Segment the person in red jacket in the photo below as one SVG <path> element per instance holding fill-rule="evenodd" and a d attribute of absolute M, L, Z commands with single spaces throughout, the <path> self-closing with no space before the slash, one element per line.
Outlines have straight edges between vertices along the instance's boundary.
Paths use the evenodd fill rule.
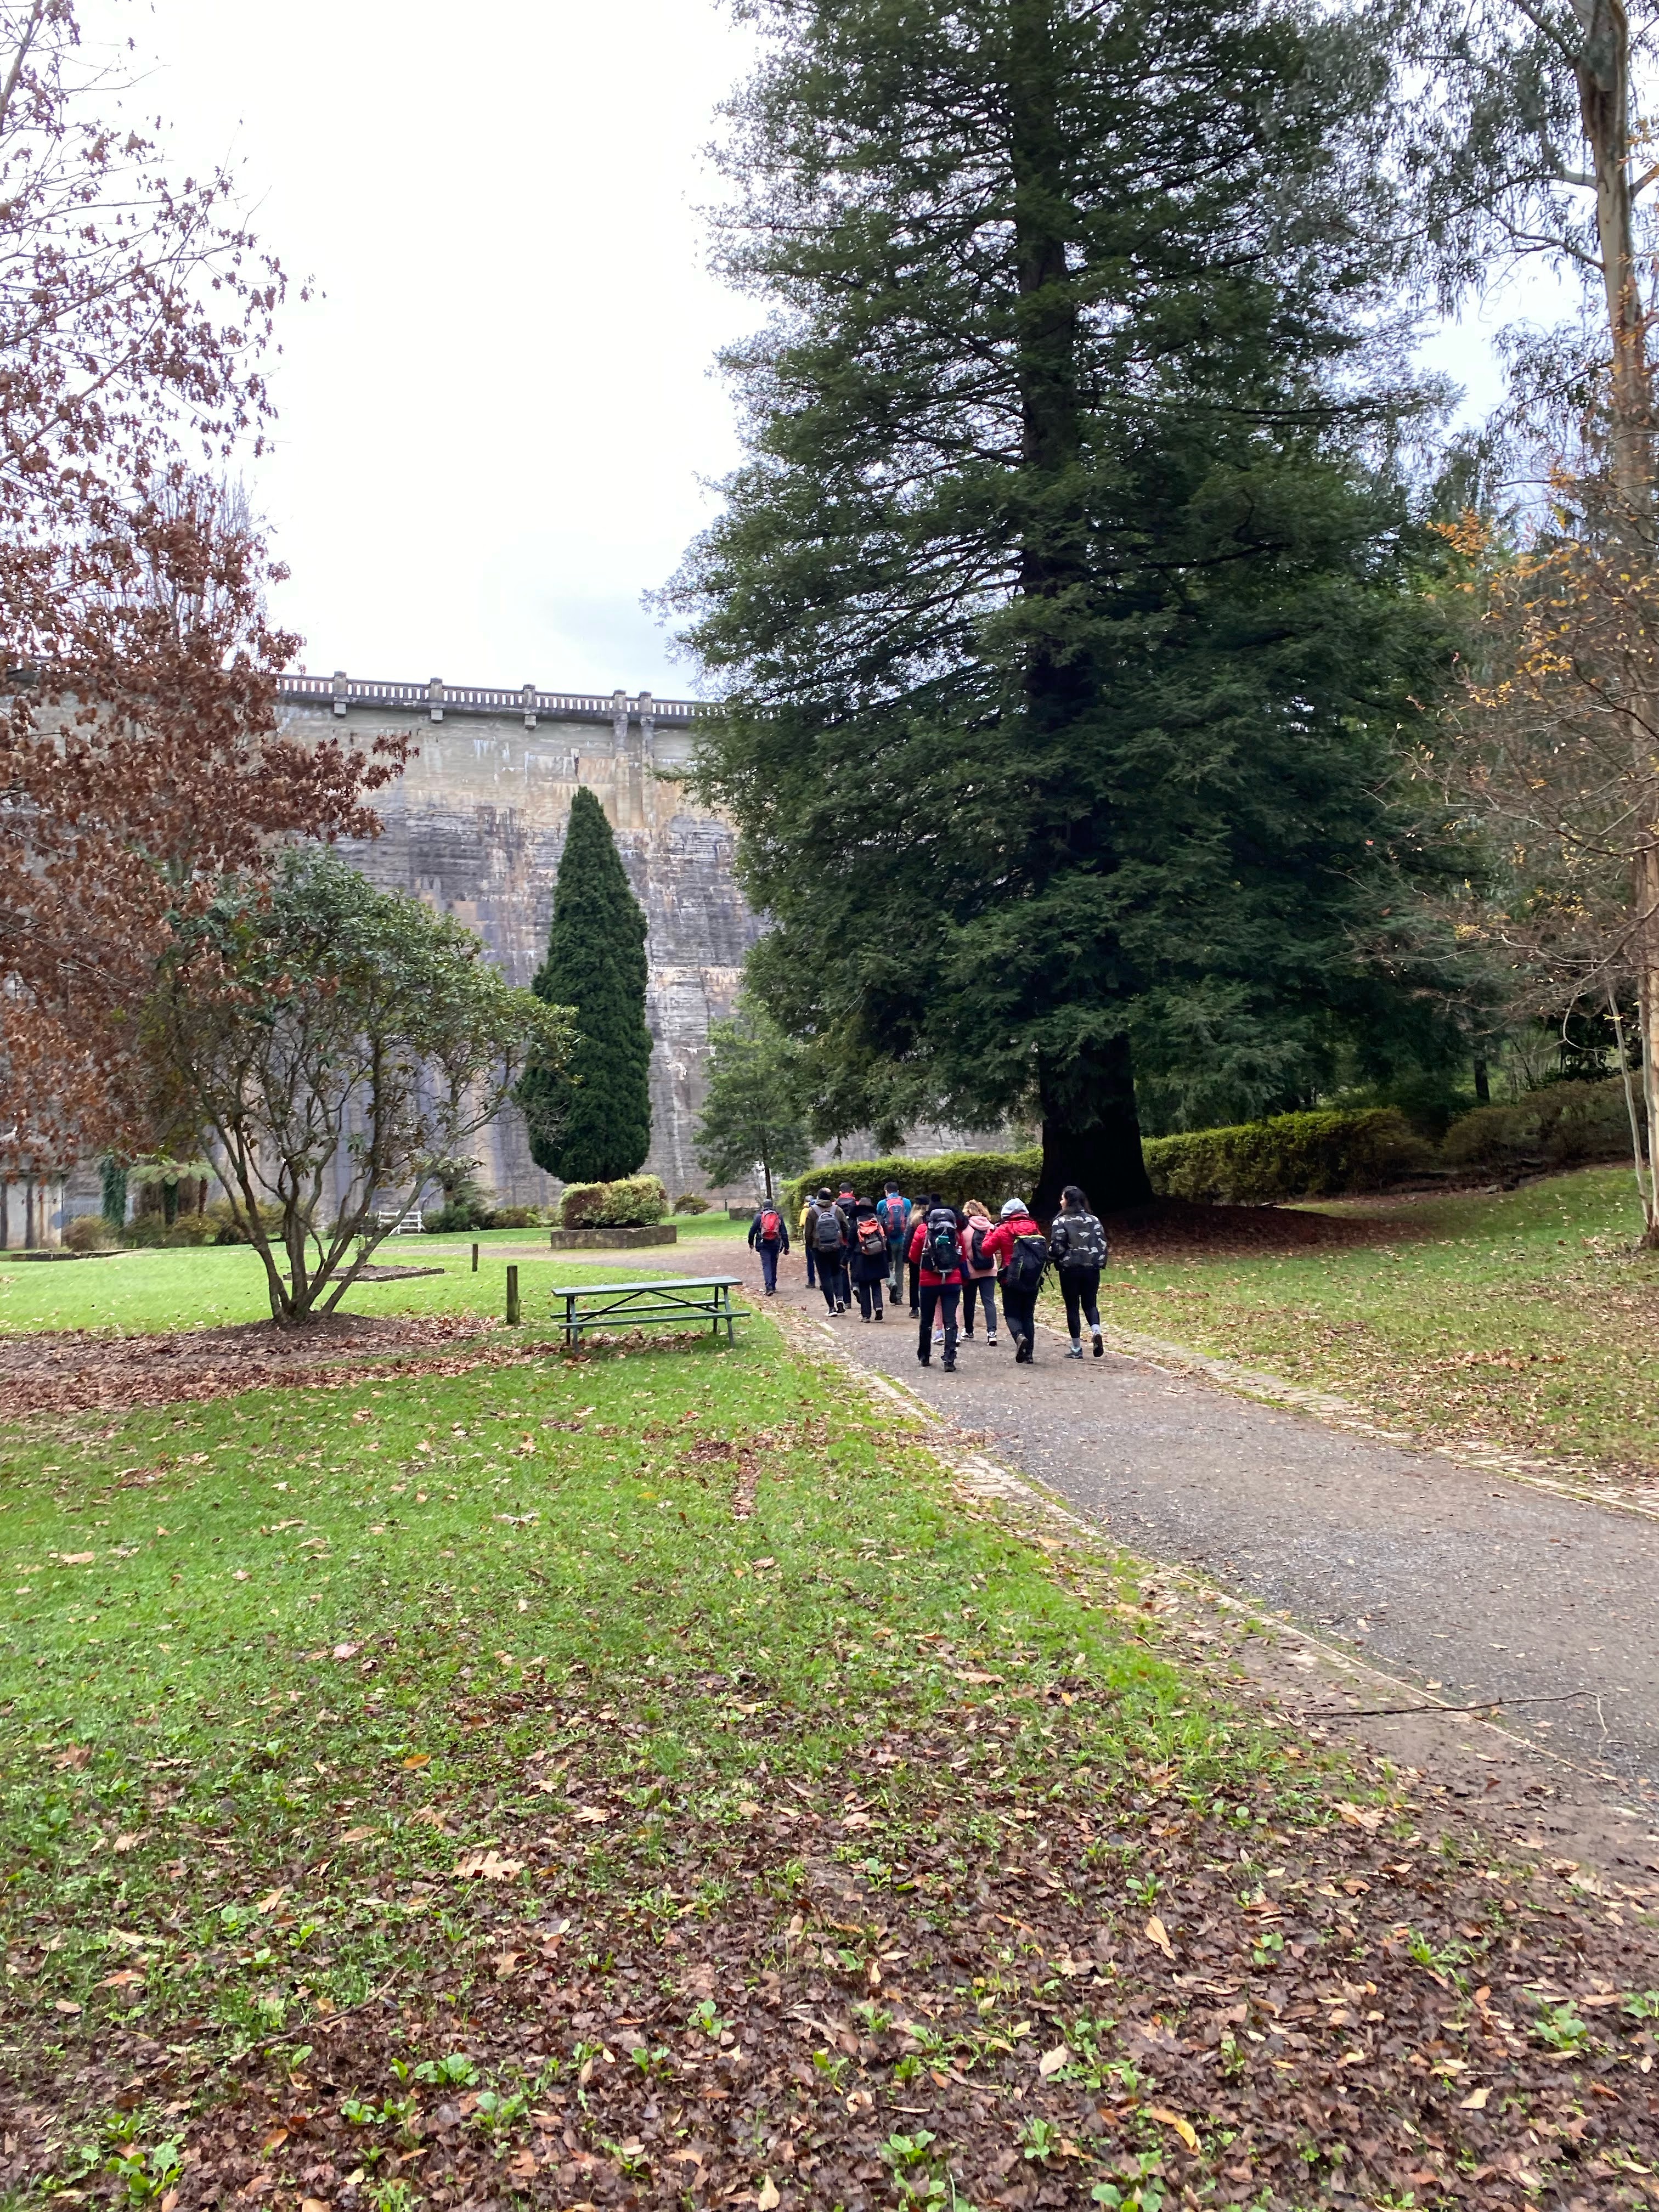
<path fill-rule="evenodd" d="M 1048 1242 L 1022 1200 L 1012 1199 L 1003 1206 L 998 1224 L 981 1240 L 981 1258 L 997 1261 L 1006 1323 L 1015 1345 L 1016 1364 L 1031 1364 L 1034 1352 L 1035 1304 L 1048 1253 Z"/>
<path fill-rule="evenodd" d="M 955 1370 L 957 1338 L 957 1313 L 964 1272 L 960 1233 L 955 1212 L 934 1196 L 925 1208 L 918 1206 L 908 1249 L 908 1261 L 918 1268 L 920 1293 L 919 1364 L 930 1365 L 934 1313 L 940 1311 L 944 1328 L 943 1371 Z"/>

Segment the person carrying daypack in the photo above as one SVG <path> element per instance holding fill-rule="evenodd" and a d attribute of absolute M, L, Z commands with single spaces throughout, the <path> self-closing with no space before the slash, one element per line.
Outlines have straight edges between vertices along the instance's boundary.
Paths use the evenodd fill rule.
<path fill-rule="evenodd" d="M 747 1240 L 750 1248 L 757 1251 L 760 1258 L 765 1296 L 775 1295 L 779 1252 L 787 1253 L 790 1249 L 789 1232 L 780 1205 L 769 1199 L 757 1212 L 750 1225 Z"/>
<path fill-rule="evenodd" d="M 1015 1346 L 1016 1364 L 1031 1364 L 1035 1352 L 1035 1304 L 1048 1258 L 1048 1243 L 1022 1200 L 1012 1199 L 1002 1206 L 1000 1220 L 981 1241 L 982 1252 L 996 1262 L 1006 1322 Z"/>
<path fill-rule="evenodd" d="M 965 1204 L 963 1243 L 964 1264 L 963 1342 L 973 1340 L 976 1307 L 982 1301 L 985 1320 L 985 1341 L 994 1348 L 998 1342 L 995 1293 L 995 1261 L 984 1255 L 983 1241 L 993 1227 L 987 1208 L 977 1200 L 969 1200 Z"/>
<path fill-rule="evenodd" d="M 813 1206 L 805 1236 L 816 1257 L 819 1284 L 831 1316 L 848 1310 L 847 1285 L 844 1276 L 844 1262 L 848 1243 L 848 1224 L 827 1188 L 821 1190 Z"/>
<path fill-rule="evenodd" d="M 1079 1316 L 1086 1317 L 1091 1328 L 1094 1357 L 1103 1357 L 1103 1343 L 1097 1302 L 1101 1273 L 1108 1260 L 1108 1240 L 1102 1223 L 1089 1209 L 1086 1194 L 1075 1184 L 1063 1189 L 1060 1212 L 1052 1225 L 1049 1250 L 1059 1274 L 1071 1341 L 1067 1357 L 1083 1358 Z"/>
<path fill-rule="evenodd" d="M 955 1371 L 957 1336 L 957 1310 L 963 1278 L 960 1233 L 954 1211 L 934 1198 L 925 1213 L 919 1207 L 911 1231 L 908 1257 L 918 1270 L 920 1280 L 918 1361 L 924 1366 L 930 1365 L 935 1310 L 941 1314 L 943 1324 L 944 1371 Z"/>
<path fill-rule="evenodd" d="M 875 1210 L 885 1233 L 889 1259 L 889 1294 L 891 1304 L 896 1308 L 902 1293 L 904 1251 L 911 1212 L 910 1202 L 899 1192 L 896 1183 L 887 1182 L 884 1196 L 878 1203 Z"/>
<path fill-rule="evenodd" d="M 851 1242 L 848 1265 L 852 1285 L 857 1296 L 862 1320 L 881 1322 L 884 1317 L 883 1291 L 887 1280 L 888 1253 L 886 1233 L 877 1208 L 866 1200 L 859 1200 L 851 1225 Z"/>
<path fill-rule="evenodd" d="M 815 1287 L 817 1280 L 816 1254 L 811 1233 L 815 1211 L 815 1201 L 809 1194 L 802 1205 L 798 1221 L 796 1234 L 803 1249 L 805 1269 L 805 1284 L 808 1290 Z"/>

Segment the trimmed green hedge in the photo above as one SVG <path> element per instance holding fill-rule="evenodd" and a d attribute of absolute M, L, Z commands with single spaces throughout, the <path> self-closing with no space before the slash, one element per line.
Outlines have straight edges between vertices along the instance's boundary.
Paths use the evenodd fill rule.
<path fill-rule="evenodd" d="M 1155 1194 L 1200 1203 L 1261 1204 L 1379 1190 L 1436 1167 L 1561 1166 L 1628 1154 L 1629 1133 L 1622 1084 L 1614 1078 L 1603 1083 L 1550 1085 L 1510 1105 L 1479 1109 L 1453 1123 L 1438 1152 L 1395 1108 L 1318 1110 L 1272 1117 L 1262 1121 L 1147 1139 L 1143 1151 Z M 1007 1196 L 1030 1197 L 1041 1170 L 1042 1152 L 1036 1148 L 1010 1154 L 959 1152 L 933 1158 L 830 1162 L 781 1186 L 792 1224 L 808 1195 L 826 1185 L 878 1199 L 890 1178 L 910 1198 L 933 1189 L 957 1208 L 975 1196 L 994 1213 Z"/>
<path fill-rule="evenodd" d="M 1376 1189 L 1431 1164 L 1431 1151 L 1394 1109 L 1292 1114 L 1257 1123 L 1146 1140 L 1143 1149 L 1156 1194 L 1209 1203 L 1270 1203 L 1282 1199 Z M 781 1188 L 793 1223 L 809 1194 L 848 1184 L 859 1194 L 878 1198 L 890 1178 L 909 1197 L 933 1190 L 958 1209 L 972 1196 L 995 1212 L 1008 1196 L 1030 1196 L 1042 1167 L 1041 1150 L 1036 1148 L 1011 1154 L 958 1152 L 927 1158 L 899 1158 L 833 1162 L 793 1179 Z"/>
<path fill-rule="evenodd" d="M 1258 1122 L 1146 1140 L 1144 1149 L 1149 1175 L 1157 1194 L 1204 1203 L 1266 1204 L 1285 1200 L 1380 1189 L 1432 1164 L 1432 1149 L 1413 1132 L 1397 1109 L 1312 1111 L 1277 1116 Z"/>
<path fill-rule="evenodd" d="M 1622 1080 L 1616 1077 L 1597 1083 L 1571 1082 L 1547 1085 L 1510 1104 L 1479 1108 L 1458 1119 L 1449 1130 L 1442 1147 L 1442 1159 L 1449 1167 L 1565 1166 L 1594 1160 L 1629 1157 L 1631 1146 L 1628 1111 Z M 1638 1081 L 1637 1085 L 1638 1121 L 1645 1121 Z"/>
<path fill-rule="evenodd" d="M 961 1152 L 929 1158 L 889 1158 L 828 1163 L 780 1185 L 780 1195 L 793 1228 L 806 1198 L 826 1186 L 834 1194 L 848 1186 L 860 1196 L 879 1200 L 890 1179 L 909 1198 L 937 1192 L 945 1202 L 960 1209 L 969 1198 L 978 1198 L 994 1214 L 1006 1199 L 1014 1196 L 1030 1197 L 1041 1168 L 1042 1152 L 1036 1148 L 1011 1154 Z"/>
<path fill-rule="evenodd" d="M 571 1183 L 560 1194 L 560 1224 L 568 1229 L 646 1226 L 661 1223 L 668 1211 L 668 1197 L 663 1183 L 655 1176 L 641 1175 L 608 1182 Z"/>

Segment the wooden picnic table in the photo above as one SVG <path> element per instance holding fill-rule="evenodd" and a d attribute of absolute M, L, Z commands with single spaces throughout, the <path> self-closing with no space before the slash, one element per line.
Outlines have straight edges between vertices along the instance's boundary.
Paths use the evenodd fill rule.
<path fill-rule="evenodd" d="M 685 1325 L 690 1322 L 708 1321 L 716 1337 L 724 1325 L 730 1342 L 734 1341 L 735 1320 L 747 1317 L 747 1310 L 732 1306 L 731 1294 L 743 1279 L 728 1276 L 702 1278 L 664 1278 L 645 1282 L 556 1285 L 550 1293 L 556 1302 L 563 1301 L 563 1334 L 567 1345 L 578 1346 L 584 1330 L 622 1330 L 653 1324 Z"/>

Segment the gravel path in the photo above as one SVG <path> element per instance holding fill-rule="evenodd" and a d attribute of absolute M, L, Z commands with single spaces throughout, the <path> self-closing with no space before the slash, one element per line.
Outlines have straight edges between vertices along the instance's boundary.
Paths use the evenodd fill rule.
<path fill-rule="evenodd" d="M 876 1327 L 852 1314 L 829 1323 L 819 1293 L 805 1293 L 799 1260 L 785 1261 L 778 1298 L 833 1334 L 854 1358 L 907 1385 L 961 1426 L 981 1433 L 1000 1456 L 1051 1486 L 1132 1552 L 1194 1566 L 1222 1586 L 1429 1686 L 1455 1705 L 1505 1697 L 1547 1698 L 1512 1716 L 1540 1746 L 1629 1779 L 1659 1782 L 1659 1521 L 1351 1435 L 1303 1414 L 1241 1399 L 1211 1383 L 1114 1354 L 1075 1364 L 1063 1358 L 1064 1338 L 1041 1331 L 1036 1365 L 1016 1368 L 1008 1343 L 964 1346 L 956 1374 L 918 1366 L 915 1323 L 901 1314 Z M 696 1273 L 732 1269 L 758 1290 L 758 1270 L 745 1249 L 702 1244 Z"/>

